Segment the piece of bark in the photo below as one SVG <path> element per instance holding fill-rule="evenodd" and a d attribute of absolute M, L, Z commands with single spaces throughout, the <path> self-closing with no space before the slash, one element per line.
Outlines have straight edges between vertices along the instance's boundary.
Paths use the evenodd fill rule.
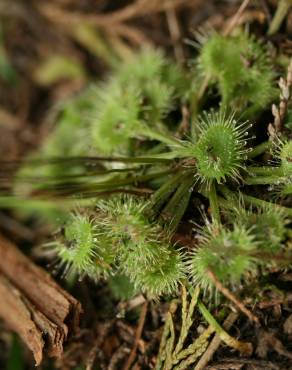
<path fill-rule="evenodd" d="M 63 352 L 63 342 L 65 341 L 66 337 L 62 328 L 61 328 L 46 318 L 46 316 L 36 309 L 28 300 L 24 299 L 27 306 L 31 313 L 31 317 L 34 322 L 41 331 L 46 339 L 46 351 L 49 356 L 54 357 L 60 357 Z"/>
<path fill-rule="evenodd" d="M 31 313 L 21 298 L 21 294 L 1 273 L 0 278 L 0 295 L 1 299 L 0 308 L 0 317 L 8 324 L 9 328 L 18 333 L 21 338 L 27 345 L 33 353 L 37 365 L 39 365 L 42 359 L 42 354 L 44 345 L 44 341 L 42 337 L 42 334 L 31 318 Z"/>
<path fill-rule="evenodd" d="M 63 350 L 63 342 L 66 340 L 68 333 L 74 333 L 78 328 L 80 315 L 82 310 L 79 302 L 56 284 L 49 274 L 36 265 L 8 240 L 0 235 L 0 273 L 2 273 L 1 287 L 2 291 L 0 303 L 0 316 L 7 322 L 10 327 L 18 333 L 32 350 L 37 363 L 41 362 L 43 349 L 45 349 L 49 356 L 60 357 Z M 8 283 L 11 287 L 11 296 L 6 295 Z M 6 317 L 6 312 L 8 312 L 11 305 L 11 314 L 8 315 L 9 321 Z M 30 332 L 33 337 L 33 342 L 30 342 Z M 24 325 L 20 319 L 26 317 Z M 12 297 L 17 297 L 13 303 Z M 17 315 L 18 312 L 22 313 L 22 316 Z M 41 336 L 41 341 L 39 338 L 39 333 Z"/>

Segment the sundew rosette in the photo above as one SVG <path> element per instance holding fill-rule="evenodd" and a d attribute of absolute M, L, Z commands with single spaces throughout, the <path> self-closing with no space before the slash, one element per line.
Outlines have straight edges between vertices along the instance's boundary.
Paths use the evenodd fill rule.
<path fill-rule="evenodd" d="M 286 236 L 286 226 L 289 222 L 287 216 L 282 208 L 267 204 L 261 207 L 248 208 L 250 209 L 239 208 L 230 213 L 229 217 L 237 220 L 237 223 L 248 229 L 253 236 L 255 241 L 258 243 L 258 250 L 259 254 L 264 253 L 273 256 L 282 251 L 282 243 Z"/>
<path fill-rule="evenodd" d="M 126 195 L 112 197 L 106 200 L 97 200 L 94 206 L 89 209 L 80 210 L 72 212 L 70 218 L 64 226 L 63 236 L 59 235 L 58 240 L 46 245 L 53 249 L 59 260 L 59 266 L 63 269 L 64 274 L 71 273 L 82 278 L 86 276 L 96 281 L 102 278 L 107 278 L 112 275 L 121 273 L 126 276 L 138 292 L 143 292 L 153 299 L 165 294 L 174 294 L 177 290 L 180 283 L 185 277 L 185 270 L 184 253 L 171 242 L 171 235 L 146 213 L 149 202 Z"/>
<path fill-rule="evenodd" d="M 122 64 L 115 70 L 107 81 L 96 88 L 96 99 L 95 110 L 90 118 L 93 142 L 93 146 L 97 152 L 108 154 L 118 153 L 127 154 L 138 151 L 136 143 L 137 140 L 162 140 L 171 133 L 175 124 L 166 118 L 169 112 L 178 108 L 178 102 L 183 98 L 187 88 L 186 79 L 178 66 L 166 58 L 161 51 L 148 48 L 131 57 L 127 62 Z"/>
<path fill-rule="evenodd" d="M 284 175 L 287 176 L 292 176 L 292 140 L 288 140 L 284 142 L 280 142 L 279 148 L 277 151 L 277 156 L 280 161 L 280 165 Z"/>
<path fill-rule="evenodd" d="M 94 217 L 75 210 L 65 224 L 63 230 L 63 238 L 59 237 L 57 241 L 48 244 L 46 245 L 54 250 L 59 259 L 59 263 L 60 267 L 63 271 L 64 275 L 71 274 L 81 277 L 88 276 L 94 280 L 98 280 L 102 277 L 108 276 L 111 272 L 114 261 L 113 244 L 112 246 L 111 241 L 95 221 Z"/>
<path fill-rule="evenodd" d="M 246 156 L 249 150 L 247 147 L 247 142 L 249 134 L 248 131 L 252 125 L 247 122 L 240 122 L 236 119 L 234 114 L 229 115 L 222 111 L 216 112 L 212 111 L 202 115 L 194 124 L 197 131 L 197 140 L 183 143 L 184 148 L 181 149 L 181 153 L 188 157 L 193 157 L 196 161 L 196 171 L 195 176 L 199 182 L 209 187 L 212 182 L 223 183 L 229 179 L 233 180 L 237 180 L 241 177 L 240 172 L 245 169 Z"/>
<path fill-rule="evenodd" d="M 233 289 L 238 288 L 246 278 L 257 273 L 256 261 L 252 254 L 257 250 L 257 244 L 251 232 L 243 226 L 235 225 L 230 229 L 220 226 L 216 224 L 209 224 L 201 230 L 199 238 L 199 243 L 196 249 L 189 255 L 188 264 L 190 277 L 194 284 L 199 286 L 207 293 L 212 294 L 216 289 L 214 282 L 210 276 L 210 272 L 224 285 Z"/>
<path fill-rule="evenodd" d="M 185 276 L 185 266 L 183 253 L 175 247 L 171 241 L 171 235 L 165 230 L 147 214 L 149 203 L 129 196 L 116 196 L 106 201 L 97 202 L 97 210 L 102 217 L 101 223 L 104 225 L 107 235 L 111 235 L 115 241 L 117 250 L 117 261 L 119 270 L 128 277 L 138 291 L 142 291 L 151 297 L 155 297 L 165 294 L 171 294 L 177 291 L 179 284 Z"/>
<path fill-rule="evenodd" d="M 199 54 L 197 62 L 197 66 L 201 75 L 210 78 L 211 82 L 217 86 L 221 97 L 223 106 L 237 110 L 242 109 L 247 109 L 246 114 L 248 116 L 267 106 L 275 95 L 276 91 L 274 87 L 274 74 L 271 61 L 265 46 L 246 31 L 238 30 L 230 36 L 221 35 L 215 31 L 205 35 L 199 35 Z"/>

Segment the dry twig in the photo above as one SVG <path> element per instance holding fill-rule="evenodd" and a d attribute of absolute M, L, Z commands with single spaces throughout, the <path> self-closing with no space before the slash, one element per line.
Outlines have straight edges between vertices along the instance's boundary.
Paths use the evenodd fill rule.
<path fill-rule="evenodd" d="M 170 34 L 171 39 L 173 46 L 175 56 L 178 63 L 181 64 L 184 62 L 184 53 L 181 41 L 181 32 L 179 23 L 175 9 L 171 7 L 166 10 L 166 17 Z M 173 1 L 168 1 L 169 3 L 173 3 Z"/>
<path fill-rule="evenodd" d="M 283 128 L 283 124 L 288 108 L 288 104 L 291 99 L 292 95 L 292 60 L 291 58 L 287 71 L 287 75 L 286 79 L 281 77 L 279 81 L 280 93 L 280 102 L 278 108 L 274 103 L 272 106 L 272 113 L 274 117 L 274 122 L 269 124 L 268 129 L 269 134 L 271 139 L 274 139 L 276 135 L 280 134 Z"/>
<path fill-rule="evenodd" d="M 113 324 L 113 322 L 109 321 L 99 326 L 100 328 L 100 332 L 96 334 L 96 338 L 91 349 L 88 354 L 88 357 L 86 363 L 86 370 L 93 370 L 94 368 L 94 363 L 97 355 L 100 350 L 100 348 Z"/>
<path fill-rule="evenodd" d="M 225 287 L 223 285 L 217 278 L 213 272 L 209 270 L 207 273 L 208 276 L 212 281 L 217 289 L 227 298 L 232 302 L 233 302 L 238 309 L 247 316 L 250 320 L 258 325 L 260 324 L 259 321 L 258 317 L 254 315 L 251 311 L 246 308 L 243 303 L 238 300 L 231 292 L 230 290 L 229 290 Z"/>
<path fill-rule="evenodd" d="M 143 305 L 142 308 L 138 324 L 135 336 L 135 339 L 133 347 L 129 356 L 123 368 L 123 370 L 129 370 L 135 359 L 136 354 L 139 343 L 142 333 L 146 317 L 148 305 L 148 304 L 147 300 Z"/>

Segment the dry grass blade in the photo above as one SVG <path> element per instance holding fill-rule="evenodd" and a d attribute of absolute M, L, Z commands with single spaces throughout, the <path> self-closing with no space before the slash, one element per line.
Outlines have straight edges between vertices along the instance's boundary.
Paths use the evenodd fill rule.
<path fill-rule="evenodd" d="M 158 2 L 155 0 L 138 0 L 138 1 L 112 13 L 102 15 L 100 14 L 94 14 L 74 13 L 63 9 L 54 5 L 46 3 L 40 4 L 37 5 L 40 12 L 50 19 L 51 21 L 66 25 L 66 22 L 74 23 L 82 21 L 100 27 L 107 28 L 120 23 L 142 16 L 161 12 L 180 7 L 184 5 L 188 5 L 189 1 L 187 0 L 176 0 L 165 2 Z"/>
<path fill-rule="evenodd" d="M 227 344 L 229 346 L 237 350 L 242 354 L 248 356 L 252 354 L 253 348 L 251 343 L 243 342 L 241 342 L 235 339 L 235 338 L 231 336 L 219 325 L 215 319 L 207 309 L 202 302 L 198 301 L 198 307 L 205 319 L 214 329 L 219 336 L 221 340 Z"/>
<path fill-rule="evenodd" d="M 239 22 L 240 18 L 250 2 L 250 0 L 244 0 L 241 4 L 236 13 L 232 18 L 230 22 L 227 25 L 224 31 L 224 35 L 226 36 L 231 34 L 231 33 Z"/>
<path fill-rule="evenodd" d="M 217 333 L 210 343 L 209 347 L 207 349 L 197 364 L 194 370 L 204 370 L 208 363 L 212 358 L 214 354 L 219 347 L 221 342 L 220 336 Z M 229 330 L 234 323 L 237 319 L 238 318 L 238 314 L 233 312 L 231 312 L 225 320 L 222 326 L 225 330 Z"/>

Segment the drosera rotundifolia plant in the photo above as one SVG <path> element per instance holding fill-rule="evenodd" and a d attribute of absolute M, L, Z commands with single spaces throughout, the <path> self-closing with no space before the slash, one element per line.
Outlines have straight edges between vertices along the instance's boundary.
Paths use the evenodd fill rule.
<path fill-rule="evenodd" d="M 230 37 L 226 37 L 214 32 L 209 35 L 199 34 L 199 56 L 196 62 L 198 72 L 202 74 L 202 78 L 207 75 L 218 90 L 221 97 L 222 105 L 232 110 L 239 111 L 242 116 L 249 118 L 256 115 L 259 110 L 264 109 L 273 98 L 276 92 L 273 84 L 274 74 L 271 61 L 265 45 L 246 31 L 236 33 Z"/>
<path fill-rule="evenodd" d="M 181 285 L 192 291 L 196 287 L 207 307 L 228 299 L 251 318 L 253 314 L 240 303 L 247 293 L 252 296 L 266 280 L 262 278 L 291 268 L 292 260 L 290 223 L 292 212 L 291 204 L 292 154 L 291 130 L 285 120 L 289 119 L 291 88 L 285 74 L 292 75 L 292 63 L 278 64 L 264 44 L 248 31 L 237 29 L 227 37 L 213 31 L 199 36 L 197 52 L 186 68 L 177 65 L 158 50 L 146 48 L 111 73 L 109 77 L 58 108 L 56 119 L 58 125 L 41 149 L 26 160 L 16 176 L 13 195 L 0 198 L 2 206 L 16 207 L 20 199 L 37 214 L 51 219 L 53 209 L 54 223 L 59 225 L 59 231 L 44 245 L 57 257 L 60 270 L 73 277 L 112 282 L 119 274 L 132 288 L 132 294 L 143 293 L 148 300 L 176 297 Z M 281 126 L 269 122 L 272 104 L 279 104 L 277 81 L 280 70 L 287 90 L 281 90 L 280 103 L 285 98 L 287 103 Z M 202 84 L 207 78 L 208 84 L 202 97 L 198 96 Z M 204 317 L 209 317 L 201 301 L 199 306 Z"/>

